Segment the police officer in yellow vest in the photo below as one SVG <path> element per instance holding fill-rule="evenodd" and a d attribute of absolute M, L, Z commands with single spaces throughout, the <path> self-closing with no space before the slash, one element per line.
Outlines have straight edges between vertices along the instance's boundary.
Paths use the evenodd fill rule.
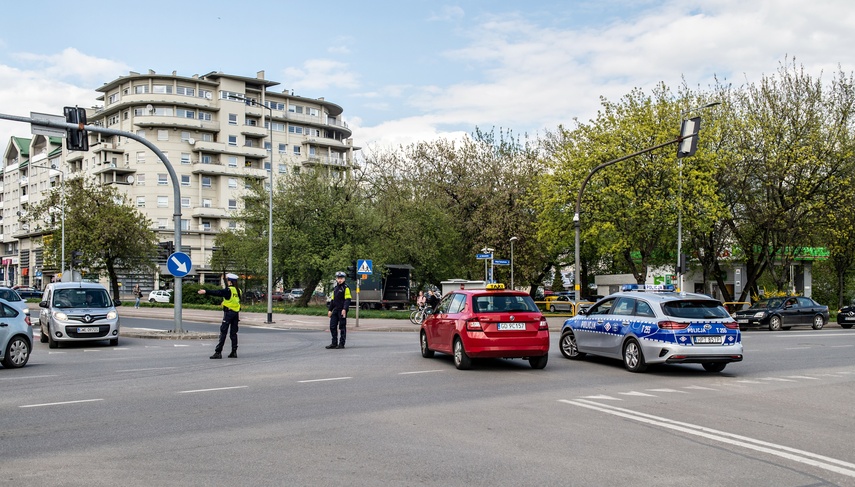
<path fill-rule="evenodd" d="M 325 347 L 328 349 L 344 349 L 346 338 L 346 316 L 351 303 L 351 293 L 345 282 L 346 275 L 342 270 L 335 273 L 336 280 L 336 284 L 333 290 L 331 299 L 328 304 L 328 316 L 330 320 L 331 344 Z M 340 330 L 340 338 L 338 332 Z"/>
<path fill-rule="evenodd" d="M 236 284 L 238 279 L 237 275 L 230 273 L 226 275 L 227 287 L 224 289 L 207 291 L 203 288 L 198 291 L 199 294 L 206 294 L 223 298 L 222 304 L 223 308 L 223 320 L 220 329 L 220 334 L 218 343 L 215 348 L 215 353 L 209 358 L 214 359 L 222 359 L 221 353 L 225 343 L 226 334 L 228 333 L 231 342 L 232 350 L 228 357 L 231 358 L 237 358 L 238 337 L 237 338 L 238 328 L 241 294 Z"/>

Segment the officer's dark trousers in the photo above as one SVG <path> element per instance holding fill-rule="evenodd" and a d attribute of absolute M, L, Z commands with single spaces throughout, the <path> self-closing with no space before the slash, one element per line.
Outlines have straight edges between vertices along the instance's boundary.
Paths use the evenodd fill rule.
<path fill-rule="evenodd" d="M 231 310 L 224 310 L 223 320 L 220 329 L 220 334 L 218 343 L 215 349 L 216 352 L 222 352 L 225 342 L 226 336 L 228 333 L 231 343 L 232 351 L 236 351 L 238 347 L 238 334 L 239 313 Z"/>
<path fill-rule="evenodd" d="M 342 309 L 333 309 L 330 319 L 331 343 L 334 345 L 344 345 L 346 340 L 346 317 L 342 317 Z M 339 335 L 339 329 L 340 331 L 340 338 Z"/>

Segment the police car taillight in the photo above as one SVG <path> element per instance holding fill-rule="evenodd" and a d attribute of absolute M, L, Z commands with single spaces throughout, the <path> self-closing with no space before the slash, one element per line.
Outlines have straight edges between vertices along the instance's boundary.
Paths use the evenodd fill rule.
<path fill-rule="evenodd" d="M 472 320 L 468 320 L 466 323 L 466 330 L 469 331 L 483 331 L 482 325 L 481 325 L 480 321 L 474 319 Z"/>
<path fill-rule="evenodd" d="M 541 318 L 538 329 L 540 331 L 548 330 L 549 329 L 547 319 L 543 316 L 541 316 Z"/>
<path fill-rule="evenodd" d="M 673 330 L 686 329 L 690 323 L 682 323 L 671 321 L 660 321 L 657 326 L 661 329 L 668 329 Z"/>
<path fill-rule="evenodd" d="M 723 324 L 725 325 L 724 326 L 729 329 L 739 329 L 739 327 L 738 323 L 734 322 L 727 322 Z"/>

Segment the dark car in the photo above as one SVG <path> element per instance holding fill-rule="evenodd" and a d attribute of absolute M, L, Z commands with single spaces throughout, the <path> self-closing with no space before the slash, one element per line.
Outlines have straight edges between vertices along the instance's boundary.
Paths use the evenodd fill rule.
<path fill-rule="evenodd" d="M 19 296 L 23 299 L 39 299 L 43 296 L 43 292 L 37 289 L 33 288 L 28 288 L 23 287 L 15 289 Z"/>
<path fill-rule="evenodd" d="M 848 305 L 843 307 L 838 310 L 837 317 L 837 322 L 842 328 L 849 329 L 855 324 L 855 299 Z"/>
<path fill-rule="evenodd" d="M 818 303 L 810 298 L 802 296 L 785 296 L 765 299 L 759 301 L 747 309 L 737 311 L 734 316 L 740 327 L 767 327 L 771 331 L 788 330 L 793 326 L 808 325 L 817 330 L 821 329 L 829 320 L 829 311 L 827 306 Z"/>

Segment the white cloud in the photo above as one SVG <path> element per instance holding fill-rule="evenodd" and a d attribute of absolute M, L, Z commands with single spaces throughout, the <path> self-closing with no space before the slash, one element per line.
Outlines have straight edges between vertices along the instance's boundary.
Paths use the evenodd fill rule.
<path fill-rule="evenodd" d="M 339 88 L 354 89 L 359 88 L 359 77 L 355 72 L 349 71 L 347 63 L 326 59 L 315 59 L 304 62 L 302 68 L 286 68 L 283 72 L 286 86 L 298 90 L 303 90 L 315 92 L 322 92 L 333 87 Z"/>
<path fill-rule="evenodd" d="M 439 12 L 431 13 L 427 20 L 430 21 L 448 21 L 460 19 L 466 15 L 462 7 L 456 6 L 443 6 Z"/>
<path fill-rule="evenodd" d="M 118 74 L 129 70 L 128 66 L 123 63 L 84 54 L 74 48 L 69 47 L 57 54 L 48 54 L 18 53 L 13 56 L 26 63 L 31 69 L 40 70 L 45 78 L 74 80 L 83 84 L 96 85 L 115 78 Z"/>

